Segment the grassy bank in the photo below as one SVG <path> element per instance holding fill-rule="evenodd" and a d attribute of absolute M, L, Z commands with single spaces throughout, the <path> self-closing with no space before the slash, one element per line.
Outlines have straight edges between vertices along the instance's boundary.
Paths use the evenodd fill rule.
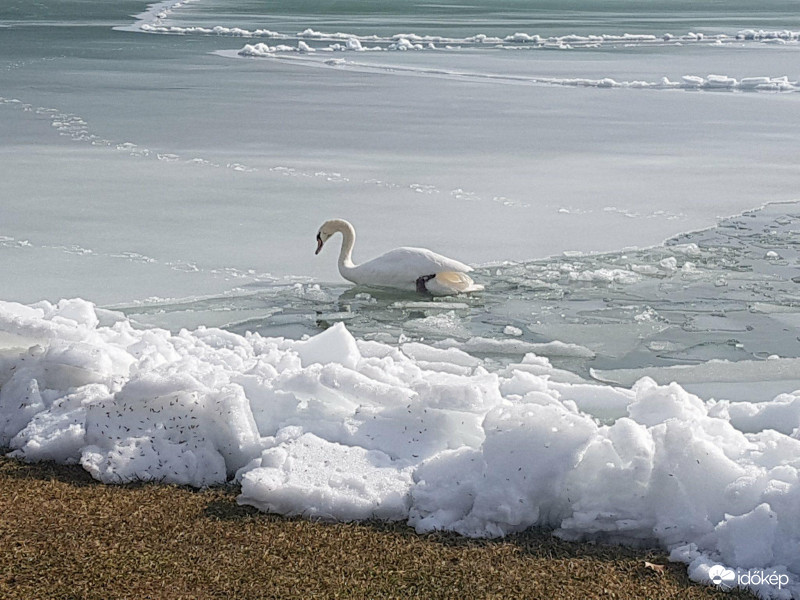
<path fill-rule="evenodd" d="M 565 542 L 536 530 L 499 540 L 472 540 L 449 534 L 417 535 L 405 525 L 377 523 L 356 524 L 318 523 L 263 514 L 235 504 L 236 488 L 198 490 L 162 485 L 107 486 L 94 482 L 81 468 L 40 464 L 30 465 L 0 457 L 0 599 L 142 599 L 353 598 L 450 598 L 462 600 L 485 598 L 625 598 L 720 598 L 726 600 L 753 597 L 742 593 L 726 594 L 689 582 L 683 564 L 670 564 L 661 553 Z M 663 573 L 646 566 L 645 561 L 664 566 Z"/>

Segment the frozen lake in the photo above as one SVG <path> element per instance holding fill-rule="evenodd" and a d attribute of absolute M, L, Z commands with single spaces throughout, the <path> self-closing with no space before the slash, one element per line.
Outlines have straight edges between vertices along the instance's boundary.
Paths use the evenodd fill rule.
<path fill-rule="evenodd" d="M 72 3 L 3 10 L 3 89 L 0 95 L 4 245 L 14 259 L 1 261 L 6 298 L 27 301 L 76 295 L 104 304 L 158 297 L 181 298 L 221 292 L 242 283 L 295 275 L 323 282 L 339 281 L 333 260 L 311 256 L 315 231 L 325 218 L 347 217 L 361 233 L 356 258 L 369 257 L 399 244 L 430 247 L 474 264 L 542 258 L 568 251 L 610 251 L 658 244 L 672 235 L 715 225 L 717 219 L 773 201 L 796 201 L 797 39 L 743 39 L 743 32 L 798 30 L 797 17 L 778 6 L 754 12 L 742 4 L 718 13 L 688 7 L 643 11 L 633 3 L 612 3 L 614 10 L 581 5 L 565 20 L 553 4 L 529 9 L 519 2 L 491 3 L 452 22 L 446 6 L 400 11 L 387 2 L 351 15 L 334 14 L 331 4 L 294 12 L 289 4 L 203 1 L 146 8 L 140 2 Z M 682 78 L 786 79 L 783 86 L 702 85 Z M 315 52 L 275 51 L 257 58 L 238 54 L 248 43 L 297 49 L 301 42 Z M 596 87 L 585 82 L 658 83 L 665 78 L 686 88 Z M 437 41 L 418 43 L 422 50 L 392 51 L 397 39 L 415 40 L 411 32 Z M 331 50 L 357 34 L 371 51 Z M 545 41 L 501 41 L 520 32 Z"/>
<path fill-rule="evenodd" d="M 243 483 L 243 501 L 267 510 L 348 518 L 404 518 L 421 531 L 445 527 L 470 535 L 498 535 L 531 525 L 551 526 L 566 537 L 659 544 L 688 565 L 691 577 L 708 583 L 712 564 L 773 570 L 800 585 L 797 521 L 800 360 L 800 198 L 798 186 L 800 16 L 792 2 L 483 1 L 478 3 L 326 2 L 187 0 L 177 2 L 46 0 L 0 6 L 0 341 L 0 440 L 24 458 L 79 462 L 103 482 L 155 479 L 198 485 L 236 478 Z M 484 293 L 437 299 L 349 286 L 336 271 L 337 238 L 316 258 L 314 237 L 322 221 L 336 217 L 350 220 L 358 230 L 357 263 L 400 245 L 427 247 L 473 265 Z M 333 466 L 305 481 L 290 465 L 318 465 L 325 455 Z M 539 470 L 540 446 L 559 448 Z M 199 429 L 177 426 L 196 408 Z M 420 424 L 428 410 L 439 416 L 429 430 Z M 130 405 L 145 416 L 134 424 L 125 412 Z M 760 592 L 782 598 L 783 591 L 762 585 Z M 516 446 L 530 454 L 517 466 Z M 353 468 L 365 482 L 343 476 Z"/>

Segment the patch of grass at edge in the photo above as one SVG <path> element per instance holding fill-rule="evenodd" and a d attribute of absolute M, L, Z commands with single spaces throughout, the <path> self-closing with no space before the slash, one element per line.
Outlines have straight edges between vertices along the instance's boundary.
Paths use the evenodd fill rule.
<path fill-rule="evenodd" d="M 95 482 L 82 468 L 48 463 L 26 464 L 3 456 L 0 460 L 0 599 L 163 599 L 338 598 L 349 599 L 406 598 L 530 598 L 555 599 L 616 598 L 733 599 L 754 597 L 742 591 L 728 593 L 689 582 L 684 564 L 669 563 L 662 551 L 565 542 L 538 528 L 497 540 L 471 539 L 443 532 L 420 536 L 402 522 L 328 523 L 266 514 L 236 504 L 237 486 L 226 486 L 200 490 L 161 484 L 110 486 Z M 664 566 L 663 573 L 646 566 L 645 562 Z"/>

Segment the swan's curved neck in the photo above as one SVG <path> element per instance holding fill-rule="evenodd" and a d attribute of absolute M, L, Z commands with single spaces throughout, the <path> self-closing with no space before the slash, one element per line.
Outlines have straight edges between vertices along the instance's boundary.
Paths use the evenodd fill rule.
<path fill-rule="evenodd" d="M 338 262 L 340 270 L 343 268 L 350 269 L 355 266 L 352 260 L 352 252 L 355 241 L 355 231 L 353 227 L 348 221 L 341 220 L 336 223 L 336 229 L 342 233 L 343 239 Z"/>

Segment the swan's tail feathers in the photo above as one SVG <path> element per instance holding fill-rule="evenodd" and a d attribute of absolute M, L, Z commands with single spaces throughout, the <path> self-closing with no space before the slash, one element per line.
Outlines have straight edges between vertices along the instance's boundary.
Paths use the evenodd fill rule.
<path fill-rule="evenodd" d="M 476 284 L 466 273 L 453 271 L 437 273 L 434 278 L 425 284 L 428 292 L 434 295 L 450 295 L 460 293 L 467 293 L 480 291 L 484 289 L 484 285 Z"/>

